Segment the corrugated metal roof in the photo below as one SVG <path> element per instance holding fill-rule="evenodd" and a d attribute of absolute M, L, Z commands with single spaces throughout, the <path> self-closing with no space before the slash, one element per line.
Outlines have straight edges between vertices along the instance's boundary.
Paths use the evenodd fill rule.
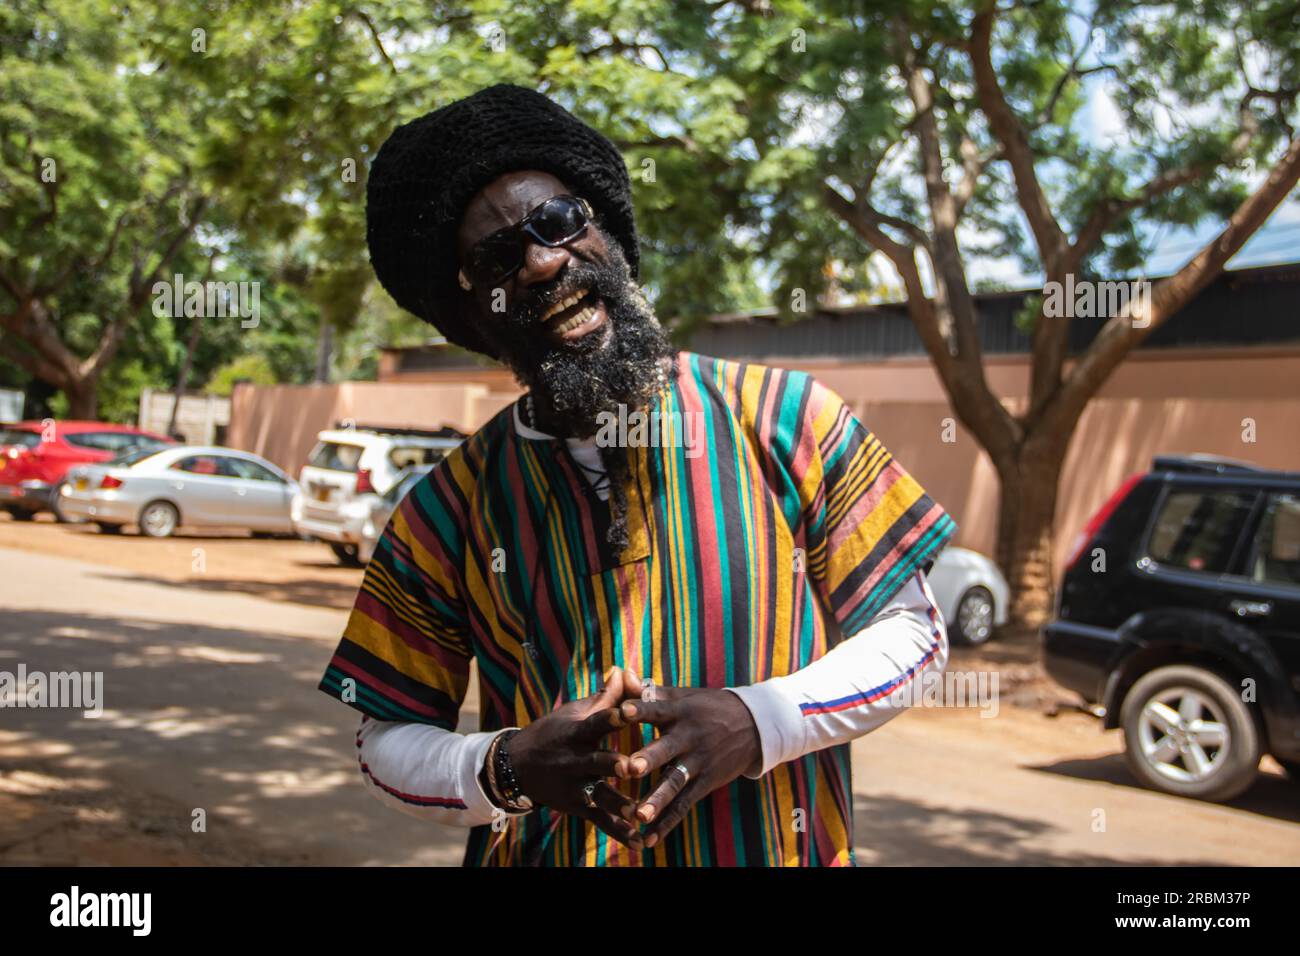
<path fill-rule="evenodd" d="M 774 309 L 711 316 L 686 338 L 685 347 L 710 356 L 747 359 L 828 357 L 857 361 L 926 354 L 922 343 L 902 303 L 852 308 L 820 309 L 797 322 L 781 323 Z M 1226 272 L 1207 287 L 1192 303 L 1142 342 L 1141 349 L 1221 347 L 1300 344 L 1300 263 Z M 1030 351 L 1030 337 L 1017 328 L 1015 320 L 1028 296 L 1042 293 L 1038 289 L 975 295 L 983 351 L 990 355 L 1024 354 Z M 398 350 L 398 372 L 468 367 L 479 363 L 458 350 L 430 346 Z M 1070 351 L 1082 351 L 1104 325 L 1105 319 L 1075 318 L 1070 325 Z"/>

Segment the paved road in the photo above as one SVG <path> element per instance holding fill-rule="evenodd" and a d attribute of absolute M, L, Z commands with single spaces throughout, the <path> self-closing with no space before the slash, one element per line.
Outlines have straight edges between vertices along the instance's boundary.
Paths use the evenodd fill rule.
<path fill-rule="evenodd" d="M 58 843 L 63 854 L 89 853 L 85 830 L 121 833 L 123 816 L 145 812 L 177 841 L 224 840 L 239 848 L 215 861 L 428 864 L 459 863 L 461 834 L 405 818 L 374 803 L 356 780 L 351 713 L 313 689 L 345 618 L 344 612 L 188 582 L 28 551 L 0 548 L 0 671 L 103 670 L 106 708 L 99 720 L 64 710 L 0 709 L 0 798 L 10 824 L 0 823 L 0 862 L 41 859 L 32 830 L 52 786 L 81 829 L 80 843 Z M 1209 805 L 1142 791 L 1131 783 L 1118 753 L 1119 740 L 1079 713 L 1051 717 L 1004 704 L 992 720 L 975 710 L 931 709 L 908 714 L 854 745 L 856 828 L 860 861 L 869 864 L 1095 864 L 1099 863 L 1300 864 L 1300 789 L 1274 772 L 1232 807 Z M 192 834 L 187 825 L 194 807 L 207 811 L 207 834 Z M 135 859 L 117 839 L 98 842 L 117 846 L 115 862 Z M 165 860 L 205 860 L 179 851 Z"/>

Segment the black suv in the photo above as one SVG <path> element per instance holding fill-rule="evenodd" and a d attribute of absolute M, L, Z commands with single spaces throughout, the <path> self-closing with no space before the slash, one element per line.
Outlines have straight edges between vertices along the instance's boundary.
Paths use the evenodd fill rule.
<path fill-rule="evenodd" d="M 1209 456 L 1157 457 L 1149 473 L 1132 476 L 1107 502 L 1082 531 L 1064 574 L 1055 619 L 1043 629 L 1046 671 L 1058 682 L 1093 703 L 1107 728 L 1123 728 L 1129 766 L 1142 783 L 1177 795 L 1227 801 L 1252 786 L 1261 754 L 1269 753 L 1300 781 L 1300 473 L 1285 473 Z"/>

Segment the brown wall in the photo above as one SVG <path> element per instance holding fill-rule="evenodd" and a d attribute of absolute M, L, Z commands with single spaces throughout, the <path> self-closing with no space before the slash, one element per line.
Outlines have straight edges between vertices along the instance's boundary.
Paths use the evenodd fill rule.
<path fill-rule="evenodd" d="M 1147 469 L 1155 455 L 1198 453 L 1222 455 L 1269 467 L 1300 470 L 1300 350 L 1139 352 L 1119 368 L 1084 413 L 1071 443 L 1058 496 L 1055 556 L 1058 570 L 1076 533 L 1126 476 Z M 891 451 L 954 516 L 961 526 L 957 542 L 991 555 L 996 531 L 999 486 L 990 460 L 966 430 L 957 425 L 955 443 L 942 442 L 944 420 L 954 415 L 929 362 L 912 358 L 855 366 L 827 361 L 795 363 L 841 394 Z M 1017 409 L 1028 384 L 1028 361 L 1016 357 L 992 359 L 986 364 L 989 383 L 1011 409 Z M 1243 419 L 1254 420 L 1254 442 L 1245 441 Z"/>
<path fill-rule="evenodd" d="M 1138 352 L 1119 368 L 1084 414 L 1070 448 L 1058 500 L 1056 555 L 1058 567 L 1078 529 L 1127 475 L 1146 469 L 1156 454 L 1200 452 L 1228 456 L 1275 468 L 1300 469 L 1300 349 L 1201 351 Z M 997 479 L 989 460 L 969 433 L 957 425 L 955 442 L 942 441 L 945 419 L 956 417 L 927 359 L 911 358 L 852 364 L 833 360 L 784 360 L 775 355 L 765 363 L 809 371 L 847 400 L 862 420 L 960 523 L 959 543 L 988 554 L 993 550 L 998 502 Z M 386 368 L 385 382 L 321 386 L 240 387 L 232 406 L 231 445 L 258 451 L 295 473 L 313 444 L 316 431 L 350 415 L 359 421 L 434 427 L 445 423 L 473 431 L 518 395 L 519 389 L 505 370 L 431 371 L 407 377 Z M 991 357 L 985 365 L 989 384 L 1014 409 L 1027 389 L 1028 367 L 1025 357 Z M 1255 442 L 1243 441 L 1243 418 L 1254 420 Z"/>
<path fill-rule="evenodd" d="M 353 423 L 434 429 L 448 425 L 471 433 L 514 399 L 518 392 L 498 393 L 479 383 L 392 384 L 368 382 L 350 382 L 327 385 L 236 386 L 231 402 L 231 420 L 227 436 L 228 445 L 260 454 L 296 476 L 310 453 L 319 432 L 351 418 Z"/>

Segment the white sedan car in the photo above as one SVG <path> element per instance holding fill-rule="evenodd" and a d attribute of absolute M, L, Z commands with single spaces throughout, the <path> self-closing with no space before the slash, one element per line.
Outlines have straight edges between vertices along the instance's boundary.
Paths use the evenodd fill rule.
<path fill-rule="evenodd" d="M 945 620 L 950 639 L 957 643 L 977 645 L 987 642 L 993 635 L 995 627 L 1006 624 L 1010 597 L 1009 588 L 1002 574 L 992 560 L 974 551 L 958 547 L 947 547 L 939 556 L 927 577 Z"/>
<path fill-rule="evenodd" d="M 157 446 L 130 453 L 103 464 L 79 466 L 70 470 L 60 490 L 61 506 L 69 516 L 95 522 L 102 532 L 117 533 L 127 524 L 137 524 L 142 534 L 153 537 L 169 537 L 180 527 L 224 527 L 247 528 L 257 534 L 293 534 L 290 505 L 298 490 L 298 484 L 268 460 L 246 452 L 218 446 Z"/>

